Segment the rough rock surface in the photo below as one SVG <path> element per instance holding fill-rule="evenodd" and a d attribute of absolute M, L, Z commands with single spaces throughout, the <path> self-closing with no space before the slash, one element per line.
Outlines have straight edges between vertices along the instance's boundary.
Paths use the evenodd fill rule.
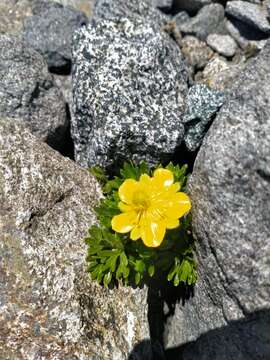
<path fill-rule="evenodd" d="M 69 6 L 82 12 L 86 14 L 86 16 L 90 18 L 93 14 L 93 11 L 96 0 L 46 0 L 49 1 L 53 1 L 61 4 L 64 6 Z M 37 0 L 35 1 L 39 1 L 41 0 Z"/>
<path fill-rule="evenodd" d="M 267 18 L 268 14 L 266 9 L 262 6 L 244 1 L 238 0 L 230 1 L 226 4 L 226 13 L 251 26 L 258 30 L 263 32 L 270 33 L 270 24 Z"/>
<path fill-rule="evenodd" d="M 158 29 L 167 23 L 171 19 L 153 6 L 153 0 L 128 0 L 130 1 L 122 0 L 97 0 L 94 10 L 94 19 L 97 20 L 103 19 L 108 20 L 122 19 L 124 17 L 143 20 L 148 24 Z"/>
<path fill-rule="evenodd" d="M 107 290 L 90 281 L 84 267 L 84 260 L 86 251 L 83 239 L 87 228 L 95 221 L 92 209 L 101 195 L 98 185 L 89 173 L 51 149 L 45 143 L 40 143 L 27 131 L 16 124 L 2 119 L 0 123 L 0 234 L 0 359 L 13 360 L 45 359 L 49 360 L 72 359 L 76 360 L 88 359 L 97 360 L 126 359 L 134 344 L 148 337 L 147 320 L 147 304 L 144 290 L 123 289 Z"/>
<path fill-rule="evenodd" d="M 174 0 L 174 7 L 175 11 L 183 10 L 186 11 L 191 12 L 195 12 L 199 10 L 206 5 L 210 4 L 213 1 L 211 0 Z"/>
<path fill-rule="evenodd" d="M 228 35 L 210 34 L 207 38 L 207 43 L 210 47 L 221 55 L 225 56 L 226 57 L 233 57 L 235 54 L 237 50 L 237 45 L 235 41 L 232 37 Z"/>
<path fill-rule="evenodd" d="M 247 25 L 240 21 L 236 19 L 231 18 L 231 19 L 226 21 L 226 27 L 229 33 L 235 40 L 242 49 L 245 50 L 249 48 L 253 48 L 256 50 L 261 50 L 265 45 L 267 41 L 264 35 L 262 37 L 262 33 L 255 32 L 251 29 L 249 25 Z"/>
<path fill-rule="evenodd" d="M 0 0 L 0 34 L 7 33 L 14 34 L 18 34 L 22 31 L 24 19 L 32 14 L 31 9 L 31 0 Z"/>
<path fill-rule="evenodd" d="M 186 128 L 184 141 L 188 150 L 193 151 L 197 150 L 200 146 L 207 129 L 211 122 L 213 116 L 223 104 L 225 99 L 224 94 L 220 92 L 212 90 L 201 84 L 196 84 L 189 89 L 187 100 L 187 108 L 184 117 L 185 128 Z"/>
<path fill-rule="evenodd" d="M 0 115 L 22 120 L 29 129 L 42 140 L 45 141 L 55 148 L 61 150 L 65 138 L 68 125 L 67 120 L 65 102 L 61 93 L 55 84 L 51 75 L 48 73 L 47 66 L 41 55 L 14 36 L 2 35 L 0 38 Z"/>
<path fill-rule="evenodd" d="M 202 40 L 205 40 L 209 34 L 214 33 L 224 33 L 224 9 L 222 5 L 218 4 L 211 4 L 205 6 L 200 10 L 196 16 L 190 18 L 190 20 L 185 22 L 179 26 L 179 30 L 185 34 L 198 36 L 197 37 Z"/>
<path fill-rule="evenodd" d="M 73 33 L 78 28 L 87 23 L 87 18 L 83 13 L 69 7 L 65 7 L 57 3 L 41 0 L 35 2 L 33 8 L 34 15 L 26 19 L 24 26 L 23 40 L 43 55 L 47 62 L 49 69 L 54 72 L 70 72 L 71 66 L 71 45 Z"/>
<path fill-rule="evenodd" d="M 98 20 L 94 26 L 89 26 L 80 30 L 74 39 L 73 96 L 74 103 L 73 130 L 76 159 L 82 166 L 91 166 L 95 165 L 108 166 L 118 163 L 125 159 L 141 160 L 145 159 L 151 164 L 168 160 L 182 140 L 184 135 L 184 127 L 181 121 L 184 109 L 184 101 L 187 90 L 187 77 L 185 65 L 178 47 L 165 32 L 161 32 L 155 27 L 134 16 L 134 19 L 123 18 L 115 20 Z"/>
<path fill-rule="evenodd" d="M 216 56 L 208 63 L 201 74 L 198 73 L 194 80 L 202 83 L 215 90 L 224 91 L 230 89 L 239 73 L 245 66 L 245 63 L 233 64 L 228 62 L 223 58 Z"/>
<path fill-rule="evenodd" d="M 270 41 L 254 61 L 252 61 L 235 82 L 230 97 L 219 113 L 202 145 L 196 161 L 190 185 L 190 190 L 193 201 L 193 229 L 197 240 L 197 253 L 199 265 L 199 280 L 195 288 L 195 295 L 184 306 L 178 305 L 170 334 L 171 344 L 182 344 L 198 339 L 197 342 L 184 346 L 182 359 L 203 360 L 210 359 L 265 360 L 270 358 L 270 237 L 270 185 L 270 110 L 269 106 L 270 88 Z"/>
<path fill-rule="evenodd" d="M 214 55 L 214 53 L 211 48 L 209 48 L 205 42 L 201 41 L 195 37 L 193 36 L 185 36 L 182 40 L 181 44 L 181 48 L 183 55 L 186 59 L 188 63 L 196 69 L 200 69 L 204 67 Z"/>

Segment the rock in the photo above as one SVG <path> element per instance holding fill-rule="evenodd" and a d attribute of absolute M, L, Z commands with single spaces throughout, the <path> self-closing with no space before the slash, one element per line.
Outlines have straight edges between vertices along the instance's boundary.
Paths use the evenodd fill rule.
<path fill-rule="evenodd" d="M 228 35 L 210 34 L 207 38 L 207 43 L 213 50 L 217 52 L 221 55 L 223 55 L 227 57 L 233 57 L 235 54 L 237 50 L 237 45 L 235 41 L 232 37 Z"/>
<path fill-rule="evenodd" d="M 94 26 L 90 25 L 77 32 L 74 40 L 73 63 L 73 96 L 74 104 L 72 133 L 75 145 L 76 160 L 83 166 L 101 165 L 107 167 L 117 165 L 124 160 L 145 160 L 151 164 L 160 162 L 170 158 L 184 137 L 184 127 L 181 121 L 184 110 L 184 102 L 187 91 L 187 77 L 185 65 L 178 47 L 166 33 L 157 30 L 157 25 L 153 26 L 136 15 L 134 19 L 128 18 L 117 18 L 117 20 L 97 20 Z"/>
<path fill-rule="evenodd" d="M 34 15 L 26 19 L 24 26 L 24 32 L 23 37 L 25 42 L 43 55 L 47 62 L 49 68 L 52 72 L 63 73 L 69 73 L 71 70 L 71 42 L 74 31 L 81 26 L 87 23 L 87 18 L 83 13 L 69 7 L 63 7 L 61 4 L 40 0 L 34 3 L 33 8 Z"/>
<path fill-rule="evenodd" d="M 190 192 L 193 203 L 193 232 L 197 240 L 197 249 L 199 280 L 194 291 L 194 296 L 183 306 L 177 305 L 174 320 L 169 330 L 170 346 L 184 344 L 181 360 L 229 359 L 248 360 L 270 359 L 270 345 L 269 341 L 270 327 L 270 244 L 269 239 L 270 209 L 270 110 L 269 106 L 270 88 L 270 41 L 266 46 L 261 52 L 236 79 L 229 98 L 217 116 L 199 151 L 190 183 Z"/>
<path fill-rule="evenodd" d="M 89 18 L 93 15 L 93 11 L 95 3 L 96 0 L 50 0 L 61 4 L 64 6 L 68 6 L 73 8 L 77 10 L 78 11 L 85 13 L 85 15 Z M 39 1 L 41 0 L 37 0 Z"/>
<path fill-rule="evenodd" d="M 30 16 L 32 14 L 31 9 L 31 4 L 30 0 L 0 0 L 0 34 L 17 34 L 21 33 L 23 27 L 23 23 L 26 17 Z"/>
<path fill-rule="evenodd" d="M 265 45 L 267 41 L 264 36 L 255 32 L 247 25 L 240 21 L 236 19 L 231 19 L 226 21 L 226 27 L 228 31 L 242 49 L 245 50 L 249 47 L 252 47 L 258 50 L 261 50 Z"/>
<path fill-rule="evenodd" d="M 185 127 L 186 129 L 184 141 L 187 149 L 192 152 L 197 150 L 200 146 L 204 136 L 212 120 L 213 116 L 223 104 L 225 100 L 224 93 L 216 91 L 210 89 L 206 86 L 201 84 L 196 84 L 189 89 L 187 100 L 187 109 L 184 118 Z"/>
<path fill-rule="evenodd" d="M 246 65 L 243 63 L 235 64 L 229 63 L 223 58 L 217 56 L 212 59 L 206 66 L 201 74 L 194 79 L 210 87 L 211 89 L 221 91 L 225 91 L 230 89 L 239 73 Z"/>
<path fill-rule="evenodd" d="M 70 104 L 70 109 L 72 106 L 71 107 L 72 101 L 72 80 L 71 76 L 55 75 L 53 75 L 55 82 L 60 90 L 61 90 L 67 104 Z"/>
<path fill-rule="evenodd" d="M 262 32 L 270 34 L 270 24 L 267 18 L 267 12 L 265 8 L 259 5 L 250 3 L 245 1 L 234 0 L 227 2 L 226 7 L 226 14 L 230 15 L 243 22 L 253 27 L 253 28 Z"/>
<path fill-rule="evenodd" d="M 187 12 L 183 11 L 182 11 L 178 13 L 173 17 L 173 21 L 175 21 L 177 27 L 180 27 L 182 24 L 183 23 L 191 19 L 190 18 L 190 17 Z"/>
<path fill-rule="evenodd" d="M 1 237 L 0 246 L 0 309 L 0 354 L 3 359 L 90 359 L 103 360 L 116 359 L 125 360 L 136 342 L 149 337 L 147 321 L 147 304 L 145 290 L 120 287 L 109 291 L 91 281 L 85 270 L 84 262 L 86 249 L 83 239 L 89 226 L 94 223 L 93 207 L 101 196 L 100 189 L 93 177 L 86 171 L 81 169 L 73 162 L 50 149 L 46 144 L 40 143 L 27 131 L 16 124 L 2 119 L 0 123 L 0 191 L 1 206 L 0 217 Z"/>
<path fill-rule="evenodd" d="M 188 63 L 196 69 L 200 69 L 204 67 L 214 55 L 214 52 L 207 46 L 205 42 L 201 41 L 195 37 L 193 36 L 186 36 L 182 39 L 181 48 L 182 52 L 185 58 L 187 59 Z"/>
<path fill-rule="evenodd" d="M 174 0 L 174 10 L 177 11 L 187 11 L 193 13 L 198 11 L 206 5 L 210 4 L 213 1 L 211 0 Z"/>
<path fill-rule="evenodd" d="M 54 82 L 52 76 L 48 73 L 47 66 L 40 54 L 19 39 L 13 36 L 2 35 L 0 38 L 0 115 L 22 120 L 32 133 L 56 149 L 61 150 L 64 145 L 68 125 L 65 102 L 61 93 Z"/>
<path fill-rule="evenodd" d="M 122 0 L 97 0 L 94 10 L 94 20 L 102 20 L 100 19 L 116 21 L 114 20 L 118 19 L 122 20 L 124 16 L 125 17 L 133 19 L 144 19 L 145 22 L 154 27 L 158 29 L 162 27 L 171 20 L 169 16 L 167 16 L 153 6 L 153 2 L 156 0 L 128 0 L 130 1 Z"/>
<path fill-rule="evenodd" d="M 154 6 L 161 9 L 169 9 L 167 10 L 171 9 L 173 1 L 174 0 L 153 0 L 153 6 Z"/>
<path fill-rule="evenodd" d="M 183 24 L 179 26 L 179 30 L 185 34 L 191 35 L 195 35 L 197 37 L 201 40 L 205 40 L 209 34 L 214 33 L 224 33 L 225 29 L 224 20 L 224 9 L 222 5 L 218 4 L 211 4 L 205 6 L 199 11 L 197 15 L 193 17 L 188 21 L 184 22 Z"/>

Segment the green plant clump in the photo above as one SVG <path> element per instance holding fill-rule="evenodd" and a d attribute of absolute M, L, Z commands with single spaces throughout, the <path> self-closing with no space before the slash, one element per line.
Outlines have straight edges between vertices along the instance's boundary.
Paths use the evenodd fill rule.
<path fill-rule="evenodd" d="M 100 183 L 104 194 L 104 199 L 101 200 L 95 210 L 99 224 L 91 227 L 88 231 L 88 235 L 85 241 L 88 246 L 87 263 L 87 269 L 93 279 L 106 287 L 116 285 L 120 282 L 125 285 L 140 285 L 156 275 L 165 277 L 176 286 L 182 283 L 189 285 L 193 285 L 197 279 L 197 268 L 193 253 L 194 244 L 191 232 L 191 215 L 189 214 L 180 219 L 180 226 L 175 229 L 166 231 L 165 237 L 161 245 L 157 248 L 153 248 L 145 246 L 141 239 L 134 241 L 130 239 L 129 234 L 124 234 L 118 233 L 112 230 L 111 223 L 112 218 L 120 213 L 118 205 L 120 201 L 118 191 L 121 184 L 127 179 L 133 179 L 138 181 L 142 174 L 152 175 L 155 169 L 151 169 L 143 162 L 137 166 L 126 162 L 120 171 L 120 175 L 111 179 L 108 178 L 102 169 L 97 167 L 90 169 Z M 185 192 L 187 177 L 186 172 L 188 167 L 184 166 L 180 167 L 170 163 L 166 168 L 173 173 L 175 182 L 179 182 L 181 186 L 181 191 Z"/>

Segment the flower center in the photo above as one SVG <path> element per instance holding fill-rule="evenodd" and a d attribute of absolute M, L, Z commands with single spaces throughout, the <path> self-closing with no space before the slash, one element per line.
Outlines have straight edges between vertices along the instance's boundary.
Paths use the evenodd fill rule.
<path fill-rule="evenodd" d="M 137 190 L 139 191 L 135 191 L 133 195 L 133 203 L 134 205 L 144 209 L 148 207 L 149 207 L 150 203 L 150 198 L 148 194 L 145 191 L 141 190 Z"/>

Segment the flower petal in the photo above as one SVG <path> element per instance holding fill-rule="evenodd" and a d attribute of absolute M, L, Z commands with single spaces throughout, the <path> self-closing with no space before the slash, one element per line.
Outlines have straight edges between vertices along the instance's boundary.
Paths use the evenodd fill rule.
<path fill-rule="evenodd" d="M 178 227 L 179 225 L 180 224 L 178 219 L 168 219 L 170 218 L 166 219 L 166 228 L 169 229 L 174 229 Z"/>
<path fill-rule="evenodd" d="M 123 212 L 128 212 L 133 211 L 133 209 L 131 205 L 128 205 L 122 202 L 119 202 L 118 204 L 118 208 Z"/>
<path fill-rule="evenodd" d="M 154 173 L 154 181 L 157 186 L 164 187 L 169 187 L 173 184 L 174 180 L 174 178 L 173 174 L 170 170 L 159 168 L 160 169 L 156 169 Z"/>
<path fill-rule="evenodd" d="M 164 238 L 166 229 L 166 226 L 164 221 L 155 222 L 147 221 L 141 231 L 142 235 L 142 239 L 145 245 L 149 247 L 159 247 L 162 242 Z"/>
<path fill-rule="evenodd" d="M 132 212 L 127 212 L 117 215 L 113 217 L 111 222 L 112 228 L 115 231 L 121 233 L 126 233 L 130 231 L 136 226 L 138 217 L 136 212 L 134 211 L 130 211 Z"/>
<path fill-rule="evenodd" d="M 136 180 L 132 179 L 128 179 L 123 182 L 123 183 L 119 188 L 119 196 L 121 200 L 122 201 L 128 204 L 132 204 L 133 196 L 134 192 L 136 191 L 138 187 L 138 183 Z"/>
<path fill-rule="evenodd" d="M 133 228 L 130 235 L 131 240 L 138 240 L 141 236 L 141 231 L 140 227 L 137 226 Z"/>
<path fill-rule="evenodd" d="M 167 207 L 165 211 L 165 214 L 168 218 L 173 219 L 177 219 L 181 217 L 188 212 L 191 208 L 191 204 L 189 196 L 182 192 L 180 192 L 175 194 L 168 199 Z"/>

